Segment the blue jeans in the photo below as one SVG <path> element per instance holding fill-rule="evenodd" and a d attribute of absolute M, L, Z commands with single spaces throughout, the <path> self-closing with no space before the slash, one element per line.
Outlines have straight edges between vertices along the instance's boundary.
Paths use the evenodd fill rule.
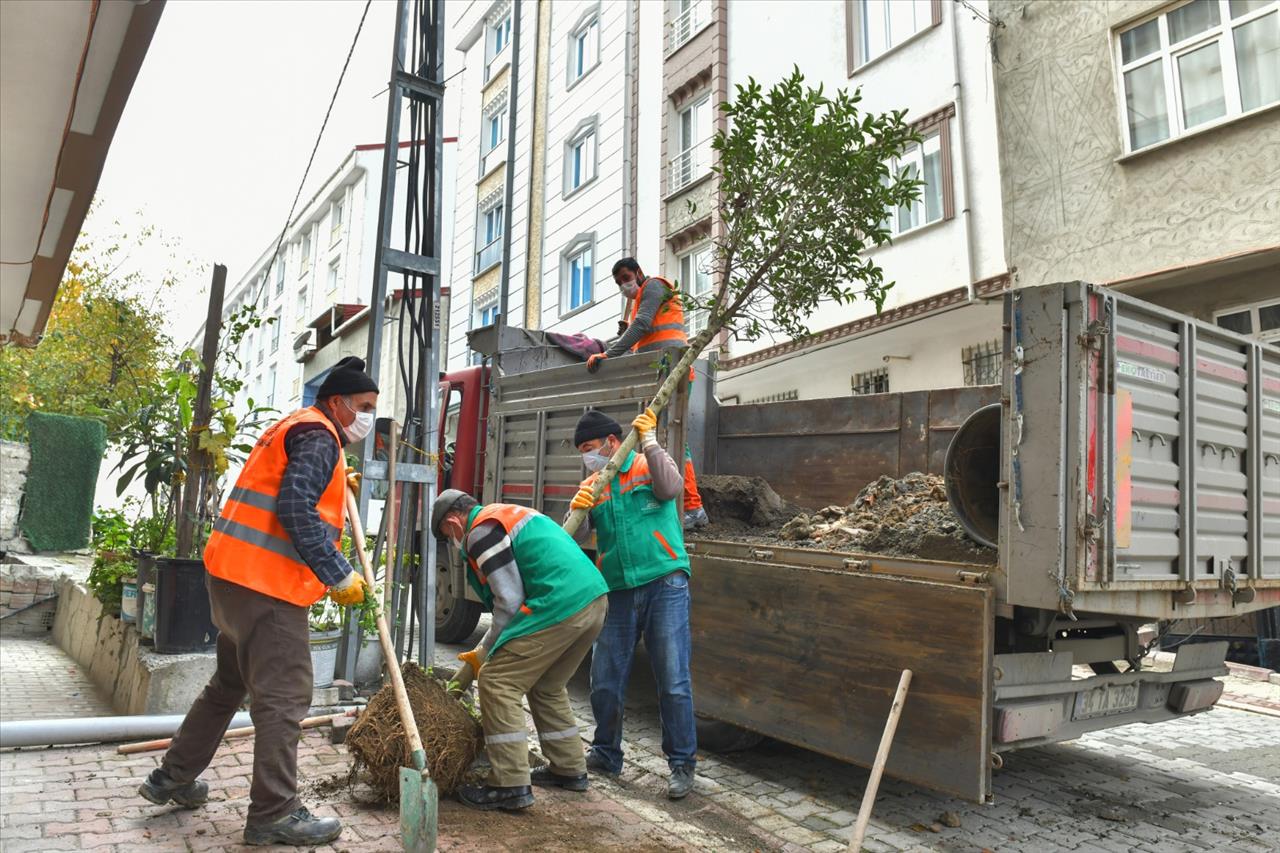
<path fill-rule="evenodd" d="M 643 639 L 648 651 L 659 695 L 663 750 L 672 769 L 696 763 L 696 736 L 690 668 L 690 598 L 687 574 L 677 571 L 637 588 L 610 592 L 608 611 L 603 627 L 594 644 L 591 671 L 591 701 L 596 727 L 591 750 L 609 764 L 611 771 L 620 772 L 624 760 L 621 745 L 625 695 L 637 644 Z"/>

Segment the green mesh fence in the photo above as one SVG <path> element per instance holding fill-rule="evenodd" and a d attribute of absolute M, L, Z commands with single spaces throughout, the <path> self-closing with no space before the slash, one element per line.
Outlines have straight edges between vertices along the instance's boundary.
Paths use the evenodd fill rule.
<path fill-rule="evenodd" d="M 106 445 L 105 426 L 97 420 L 54 414 L 32 413 L 27 420 L 31 458 L 20 524 L 28 541 L 36 551 L 58 551 L 79 549 L 88 545 L 97 480 Z"/>

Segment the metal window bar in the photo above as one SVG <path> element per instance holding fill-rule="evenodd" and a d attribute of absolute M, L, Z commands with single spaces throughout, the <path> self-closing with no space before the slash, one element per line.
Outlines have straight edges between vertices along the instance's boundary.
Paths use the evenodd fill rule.
<path fill-rule="evenodd" d="M 692 4 L 672 22 L 671 43 L 671 50 L 674 51 L 690 40 L 694 34 L 698 32 L 706 21 L 704 3 L 699 0 Z"/>
<path fill-rule="evenodd" d="M 477 254 L 476 269 L 476 273 L 479 273 L 498 263 L 501 259 L 502 251 L 502 237 L 500 235 L 479 250 Z"/>
<path fill-rule="evenodd" d="M 707 172 L 710 164 L 709 149 L 711 139 L 704 139 L 679 154 L 670 161 L 669 168 L 669 192 L 674 193 L 682 189 Z"/>
<path fill-rule="evenodd" d="M 965 386 L 997 384 L 1001 383 L 1002 345 L 998 339 L 962 348 L 962 360 Z"/>
<path fill-rule="evenodd" d="M 790 390 L 776 393 L 745 401 L 745 404 L 757 404 L 787 401 L 794 401 L 798 400 L 798 389 L 792 389 Z"/>
<path fill-rule="evenodd" d="M 856 396 L 874 394 L 889 393 L 890 389 L 889 382 L 888 367 L 853 374 L 852 379 L 852 394 Z"/>

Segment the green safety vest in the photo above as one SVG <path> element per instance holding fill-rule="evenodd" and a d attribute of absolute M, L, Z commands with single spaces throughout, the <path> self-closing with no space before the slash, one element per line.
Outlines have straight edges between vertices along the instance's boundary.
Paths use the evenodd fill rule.
<path fill-rule="evenodd" d="M 637 588 L 676 571 L 690 573 L 690 564 L 684 545 L 682 525 L 675 500 L 659 501 L 653 493 L 652 480 L 647 461 L 643 454 L 632 451 L 611 482 L 599 496 L 597 505 L 591 509 L 590 516 L 597 538 L 597 566 L 612 591 Z M 596 477 L 594 473 L 582 485 L 591 485 Z"/>
<path fill-rule="evenodd" d="M 525 600 L 497 638 L 489 656 L 510 639 L 529 635 L 557 624 L 579 612 L 609 590 L 598 571 L 570 536 L 551 519 L 531 508 L 508 504 L 491 504 L 473 508 L 469 516 L 461 551 L 468 568 L 467 579 L 488 610 L 492 610 L 493 598 L 486 579 L 475 561 L 466 552 L 466 538 L 477 524 L 492 520 L 501 524 L 511 541 L 516 564 L 524 587 Z"/>

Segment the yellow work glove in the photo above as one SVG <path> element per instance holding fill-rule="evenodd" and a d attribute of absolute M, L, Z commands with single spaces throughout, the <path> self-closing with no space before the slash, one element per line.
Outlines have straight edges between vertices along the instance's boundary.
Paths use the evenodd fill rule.
<path fill-rule="evenodd" d="M 354 493 L 358 494 L 359 492 L 362 476 L 360 472 L 355 470 L 348 470 L 346 477 L 348 486 Z"/>
<path fill-rule="evenodd" d="M 341 606 L 350 606 L 358 604 L 364 601 L 366 584 L 362 577 L 353 571 L 339 584 L 331 588 L 328 592 L 328 596 L 332 601 Z"/>
<path fill-rule="evenodd" d="M 632 422 L 632 427 L 638 432 L 642 442 L 646 436 L 651 434 L 657 425 L 657 417 L 653 412 L 651 408 L 646 408 L 644 412 L 635 418 Z"/>
<path fill-rule="evenodd" d="M 571 510 L 590 510 L 595 504 L 591 486 L 582 486 L 572 499 L 570 503 Z"/>

